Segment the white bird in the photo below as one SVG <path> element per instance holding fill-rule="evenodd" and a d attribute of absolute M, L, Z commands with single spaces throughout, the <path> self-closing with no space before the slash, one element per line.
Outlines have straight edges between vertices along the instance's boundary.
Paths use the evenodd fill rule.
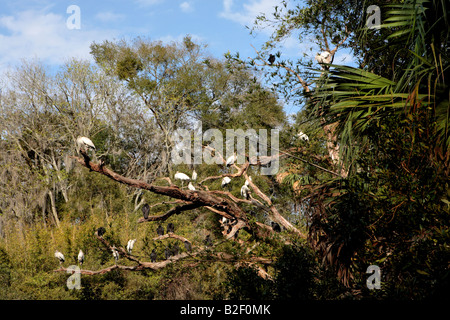
<path fill-rule="evenodd" d="M 250 191 L 250 190 L 246 184 L 245 184 L 241 187 L 241 191 L 240 191 L 242 196 L 248 200 L 249 199 Z"/>
<path fill-rule="evenodd" d="M 184 181 L 188 181 L 190 180 L 189 176 L 185 174 L 178 171 L 177 171 L 174 176 L 175 179 L 183 181 L 182 182 L 182 186 L 184 183 Z"/>
<path fill-rule="evenodd" d="M 196 190 L 192 183 L 190 182 L 189 181 L 188 188 L 190 190 L 195 191 Z"/>
<path fill-rule="evenodd" d="M 299 138 L 305 141 L 309 141 L 309 137 L 304 133 L 301 131 L 296 135 L 299 137 Z"/>
<path fill-rule="evenodd" d="M 197 177 L 197 172 L 195 170 L 194 168 L 191 179 L 192 181 L 196 181 Z"/>
<path fill-rule="evenodd" d="M 223 177 L 221 185 L 223 187 L 230 183 L 231 182 L 231 178 L 229 177 Z"/>
<path fill-rule="evenodd" d="M 316 55 L 315 58 L 319 64 L 324 64 L 322 63 L 329 64 L 332 62 L 333 56 L 329 51 L 326 50 L 321 53 Z M 323 67 L 322 68 L 323 70 Z"/>
<path fill-rule="evenodd" d="M 115 260 L 116 265 L 118 260 L 119 259 L 119 255 L 118 251 L 117 251 L 115 246 L 113 246 L 112 249 L 113 256 Z"/>
<path fill-rule="evenodd" d="M 252 179 L 250 175 L 248 181 L 246 178 L 245 185 L 246 186 L 248 187 L 250 181 L 252 181 Z"/>
<path fill-rule="evenodd" d="M 56 250 L 54 255 L 55 255 L 56 258 L 59 259 L 60 264 L 63 264 L 61 263 L 65 262 L 65 258 L 63 254 L 57 250 Z"/>
<path fill-rule="evenodd" d="M 96 150 L 95 146 L 91 140 L 89 138 L 85 137 L 78 136 L 76 141 L 79 149 L 81 148 L 90 149 Z"/>
<path fill-rule="evenodd" d="M 136 239 L 132 239 L 132 240 L 130 239 L 127 244 L 127 250 L 131 255 L 134 244 L 136 241 Z"/>
<path fill-rule="evenodd" d="M 234 154 L 232 156 L 228 157 L 226 161 L 226 165 L 227 167 L 233 164 L 237 159 L 237 156 L 235 151 Z"/>
<path fill-rule="evenodd" d="M 83 264 L 84 260 L 84 254 L 80 248 L 80 250 L 78 256 L 78 261 L 80 264 L 81 265 Z"/>

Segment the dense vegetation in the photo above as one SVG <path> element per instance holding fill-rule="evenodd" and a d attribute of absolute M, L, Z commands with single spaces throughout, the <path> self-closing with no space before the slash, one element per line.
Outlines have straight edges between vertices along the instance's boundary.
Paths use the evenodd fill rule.
<path fill-rule="evenodd" d="M 37 61 L 27 62 L 5 75 L 7 85 L 0 98 L 0 299 L 409 299 L 448 299 L 450 283 L 450 246 L 449 136 L 450 107 L 449 7 L 445 0 L 383 1 L 381 29 L 366 29 L 365 2 L 320 0 L 301 5 L 282 0 L 271 17 L 259 16 L 252 32 L 269 25 L 275 31 L 265 45 L 248 61 L 227 53 L 223 59 L 211 57 L 204 47 L 187 36 L 182 42 L 166 44 L 141 38 L 128 41 L 93 43 L 90 49 L 95 62 L 71 60 L 53 76 Z M 174 164 L 170 155 L 177 146 L 173 133 L 180 128 L 195 131 L 200 120 L 203 131 L 213 128 L 225 133 L 227 129 L 280 129 L 280 171 L 274 176 L 260 175 L 260 165 Z M 359 68 L 341 65 L 339 61 L 323 66 L 305 55 L 295 61 L 283 59 L 283 39 L 296 35 L 300 42 L 313 37 L 315 48 L 335 54 L 346 47 L 357 57 Z M 66 282 L 69 275 L 54 256 L 55 249 L 65 254 L 64 268 L 76 264 L 80 248 L 86 256 L 81 269 L 106 272 L 81 275 L 81 289 L 69 289 Z M 96 147 L 91 169 L 76 147 L 77 135 L 90 136 Z M 195 182 L 197 197 L 173 177 L 177 170 L 191 175 L 194 169 L 199 175 Z M 366 284 L 369 265 L 379 265 L 381 272 L 381 289 L 369 290 Z M 129 239 L 137 239 L 131 259 L 124 251 L 115 263 L 110 245 L 125 248 Z M 281 97 L 303 108 L 290 120 L 279 101 Z M 174 223 L 176 237 L 158 238 L 156 227 Z M 104 173 L 103 166 L 122 176 L 138 180 L 142 189 Z M 250 175 L 251 200 L 243 199 L 239 190 Z M 220 221 L 225 214 L 237 221 L 228 235 Z M 164 267 L 159 262 L 166 261 L 165 250 L 178 248 L 179 252 Z M 221 186 L 222 176 L 233 175 L 228 194 Z M 142 219 L 142 205 L 149 204 L 151 220 Z M 194 248 L 189 254 L 179 239 L 187 239 Z M 157 264 L 148 263 L 153 249 L 157 254 Z M 297 137 L 300 130 L 309 136 L 308 142 Z M 95 233 L 100 226 L 107 230 L 102 238 Z M 281 232 L 273 231 L 273 222 L 281 226 Z M 204 243 L 208 235 L 213 245 Z M 143 268 L 128 271 L 137 264 Z M 276 61 L 267 61 L 271 53 Z"/>

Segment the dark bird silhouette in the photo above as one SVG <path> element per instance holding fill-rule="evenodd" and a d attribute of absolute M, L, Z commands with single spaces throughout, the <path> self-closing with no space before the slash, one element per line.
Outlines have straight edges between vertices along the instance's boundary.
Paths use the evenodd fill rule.
<path fill-rule="evenodd" d="M 156 259 L 157 255 L 155 251 L 155 249 L 153 249 L 150 255 L 151 262 L 156 262 Z"/>
<path fill-rule="evenodd" d="M 142 208 L 143 215 L 145 219 L 147 219 L 149 215 L 150 207 L 148 204 L 144 204 L 144 206 Z"/>
<path fill-rule="evenodd" d="M 204 241 L 204 244 L 209 247 L 210 246 L 214 245 L 213 244 L 212 241 L 210 237 L 210 235 L 207 235 Z"/>
<path fill-rule="evenodd" d="M 167 227 L 167 233 L 172 232 L 170 233 L 174 233 L 174 227 L 173 223 L 169 223 Z"/>
<path fill-rule="evenodd" d="M 103 236 L 104 233 L 105 235 L 106 229 L 103 227 L 99 227 L 97 230 L 97 235 L 101 237 Z"/>
<path fill-rule="evenodd" d="M 175 244 L 175 245 L 172 251 L 173 253 L 173 255 L 178 255 L 180 251 L 180 249 L 178 245 L 179 244 Z"/>
<path fill-rule="evenodd" d="M 167 260 L 171 255 L 171 251 L 167 246 L 165 249 L 165 259 Z"/>
<path fill-rule="evenodd" d="M 271 53 L 268 59 L 268 60 L 271 66 L 275 61 L 275 56 L 272 54 Z"/>
<path fill-rule="evenodd" d="M 156 229 L 158 235 L 161 236 L 164 234 L 164 229 L 160 224 L 157 229 L 157 231 Z"/>
<path fill-rule="evenodd" d="M 190 242 L 188 241 L 184 241 L 184 245 L 187 252 L 191 252 L 192 251 L 192 247 Z"/>
<path fill-rule="evenodd" d="M 276 232 L 281 232 L 281 228 L 279 224 L 273 221 L 272 220 L 271 225 L 272 229 Z"/>

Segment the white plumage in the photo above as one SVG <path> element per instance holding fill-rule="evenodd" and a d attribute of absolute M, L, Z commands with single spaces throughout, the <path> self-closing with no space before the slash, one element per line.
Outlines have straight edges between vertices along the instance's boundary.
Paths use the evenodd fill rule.
<path fill-rule="evenodd" d="M 301 131 L 296 135 L 299 137 L 299 138 L 305 141 L 309 141 L 309 137 L 304 133 Z"/>
<path fill-rule="evenodd" d="M 116 264 L 118 260 L 119 259 L 119 255 L 118 251 L 117 251 L 115 246 L 113 246 L 112 249 L 113 256 L 115 260 Z"/>
<path fill-rule="evenodd" d="M 177 171 L 175 174 L 174 178 L 182 181 L 188 181 L 190 180 L 189 176 L 183 173 Z"/>
<path fill-rule="evenodd" d="M 229 177 L 223 177 L 221 185 L 223 187 L 230 183 L 231 182 L 231 178 Z"/>
<path fill-rule="evenodd" d="M 246 184 L 244 184 L 241 188 L 241 194 L 244 198 L 248 200 L 248 198 L 249 200 L 250 190 Z"/>
<path fill-rule="evenodd" d="M 250 175 L 248 179 L 248 181 L 246 178 L 245 185 L 246 186 L 248 187 L 250 181 L 252 181 L 252 179 Z"/>
<path fill-rule="evenodd" d="M 226 166 L 229 166 L 233 164 L 237 159 L 237 156 L 235 151 L 234 154 L 231 156 L 227 158 L 226 162 Z"/>
<path fill-rule="evenodd" d="M 96 149 L 94 144 L 93 143 L 89 138 L 85 137 L 83 137 L 79 136 L 76 141 L 77 141 L 78 148 L 82 148 L 82 147 L 86 149 L 90 148 L 94 150 Z"/>
<path fill-rule="evenodd" d="M 80 248 L 80 250 L 78 256 L 78 261 L 80 264 L 81 265 L 83 264 L 84 260 L 84 254 Z"/>
<path fill-rule="evenodd" d="M 127 250 L 131 255 L 134 244 L 136 241 L 136 239 L 132 239 L 132 240 L 130 239 L 127 244 Z"/>
<path fill-rule="evenodd" d="M 60 263 L 65 262 L 65 258 L 63 254 L 57 250 L 56 250 L 54 255 L 55 255 L 56 258 L 59 259 Z"/>
<path fill-rule="evenodd" d="M 190 190 L 195 191 L 196 190 L 192 183 L 190 182 L 189 181 L 188 188 Z"/>
<path fill-rule="evenodd" d="M 197 177 L 197 171 L 196 173 L 195 168 L 193 171 L 191 180 L 194 181 L 196 181 Z"/>

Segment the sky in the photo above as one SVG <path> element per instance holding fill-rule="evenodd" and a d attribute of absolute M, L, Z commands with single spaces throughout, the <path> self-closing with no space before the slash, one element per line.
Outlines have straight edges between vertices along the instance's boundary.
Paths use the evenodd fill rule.
<path fill-rule="evenodd" d="M 46 65 L 55 68 L 71 58 L 91 59 L 89 47 L 94 41 L 98 43 L 105 40 L 132 39 L 139 36 L 166 42 L 181 40 L 187 33 L 196 41 L 206 44 L 208 52 L 219 59 L 227 52 L 239 53 L 241 58 L 255 57 L 253 46 L 258 49 L 269 37 L 271 29 L 264 29 L 255 36 L 249 33 L 257 14 L 264 13 L 268 15 L 274 11 L 274 6 L 279 5 L 280 0 L 130 0 L 126 1 L 114 0 L 110 1 L 64 0 L 9 0 L 0 2 L 0 72 L 20 64 L 23 59 L 38 59 Z M 301 44 L 292 39 L 287 39 L 283 55 L 294 57 L 306 52 L 309 44 Z"/>

